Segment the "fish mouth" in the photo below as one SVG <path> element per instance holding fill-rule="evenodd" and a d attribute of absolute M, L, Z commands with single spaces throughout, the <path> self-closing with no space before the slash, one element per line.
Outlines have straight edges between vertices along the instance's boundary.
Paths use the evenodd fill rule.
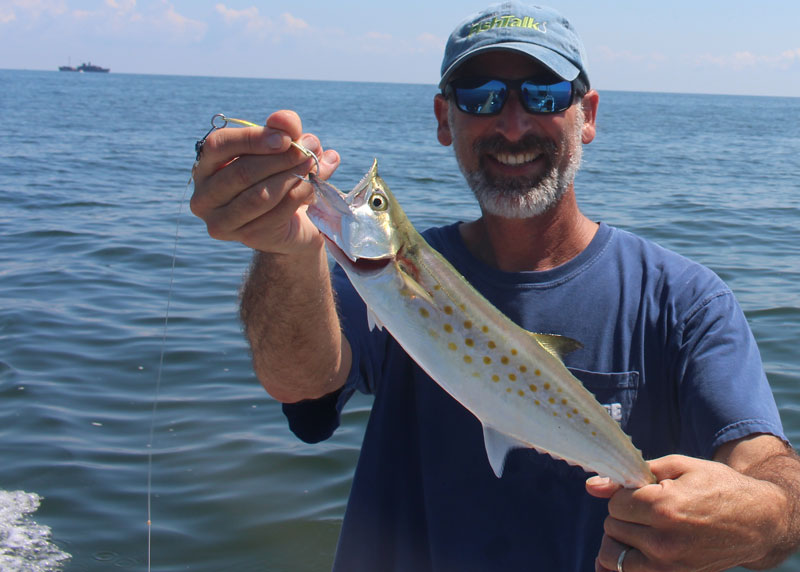
<path fill-rule="evenodd" d="M 327 246 L 329 251 L 340 266 L 347 267 L 362 275 L 378 274 L 391 264 L 394 260 L 394 256 L 388 256 L 377 258 L 364 258 L 360 257 L 352 259 L 337 245 L 335 241 L 323 233 Z"/>

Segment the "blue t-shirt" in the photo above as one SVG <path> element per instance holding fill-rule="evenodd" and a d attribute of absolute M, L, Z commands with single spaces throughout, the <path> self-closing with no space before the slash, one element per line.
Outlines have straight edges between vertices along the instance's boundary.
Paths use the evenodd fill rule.
<path fill-rule="evenodd" d="M 353 350 L 353 367 L 344 389 L 322 399 L 283 406 L 292 430 L 302 439 L 314 442 L 328 437 L 339 424 L 339 411 L 356 389 L 375 396 L 343 524 L 334 568 L 343 571 L 443 571 L 530 570 L 593 571 L 608 504 L 585 493 L 585 471 L 527 449 L 511 451 L 501 479 L 495 477 L 486 458 L 481 423 L 426 375 L 385 331 L 368 331 L 365 306 L 340 269 L 333 272 L 344 330 Z M 567 356 L 564 362 L 610 412 L 648 460 L 673 452 L 708 459 L 722 443 L 754 433 L 769 433 L 785 438 L 756 344 L 740 307 L 725 284 L 710 270 L 632 234 L 602 224 L 592 242 L 580 255 L 558 268 L 540 272 L 505 273 L 484 265 L 468 252 L 455 225 L 428 230 L 424 236 L 489 300 L 526 330 L 569 336 L 585 346 Z"/>

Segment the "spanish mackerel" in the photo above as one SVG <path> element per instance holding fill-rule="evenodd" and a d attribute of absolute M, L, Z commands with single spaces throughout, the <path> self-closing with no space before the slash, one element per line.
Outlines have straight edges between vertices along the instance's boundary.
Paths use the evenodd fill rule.
<path fill-rule="evenodd" d="M 415 230 L 384 181 L 378 176 L 376 160 L 361 182 L 347 195 L 313 174 L 308 175 L 315 192 L 315 200 L 306 213 L 325 237 L 328 248 L 368 307 L 371 327 L 383 326 L 426 373 L 482 423 L 488 460 L 496 476 L 501 477 L 507 451 L 516 448 L 532 448 L 604 476 L 627 487 L 639 487 L 656 481 L 638 449 L 597 400 L 566 367 L 560 357 L 581 345 L 566 337 L 529 333 L 510 320 L 485 299 Z"/>

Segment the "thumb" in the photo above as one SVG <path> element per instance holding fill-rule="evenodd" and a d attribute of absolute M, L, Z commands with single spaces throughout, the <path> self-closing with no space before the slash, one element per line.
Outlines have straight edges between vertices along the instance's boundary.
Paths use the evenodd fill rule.
<path fill-rule="evenodd" d="M 689 457 L 678 455 L 669 455 L 648 462 L 650 469 L 656 477 L 658 482 L 669 479 L 676 479 L 691 470 L 696 460 Z"/>
<path fill-rule="evenodd" d="M 607 477 L 593 476 L 586 480 L 586 492 L 592 496 L 599 498 L 611 498 L 616 492 L 622 488 L 622 485 L 615 483 Z"/>

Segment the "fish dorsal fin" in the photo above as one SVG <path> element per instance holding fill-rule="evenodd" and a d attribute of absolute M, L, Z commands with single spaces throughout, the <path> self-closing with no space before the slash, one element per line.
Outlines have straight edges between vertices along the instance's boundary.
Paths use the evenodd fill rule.
<path fill-rule="evenodd" d="M 520 448 L 530 448 L 529 444 L 525 443 L 496 430 L 491 427 L 483 425 L 484 441 L 488 459 L 493 471 L 497 478 L 502 477 L 506 458 L 509 451 Z"/>
<path fill-rule="evenodd" d="M 551 354 L 561 360 L 570 353 L 584 347 L 581 343 L 571 338 L 563 336 L 551 334 L 544 334 L 528 332 L 530 336 L 534 338 L 541 346 Z"/>

